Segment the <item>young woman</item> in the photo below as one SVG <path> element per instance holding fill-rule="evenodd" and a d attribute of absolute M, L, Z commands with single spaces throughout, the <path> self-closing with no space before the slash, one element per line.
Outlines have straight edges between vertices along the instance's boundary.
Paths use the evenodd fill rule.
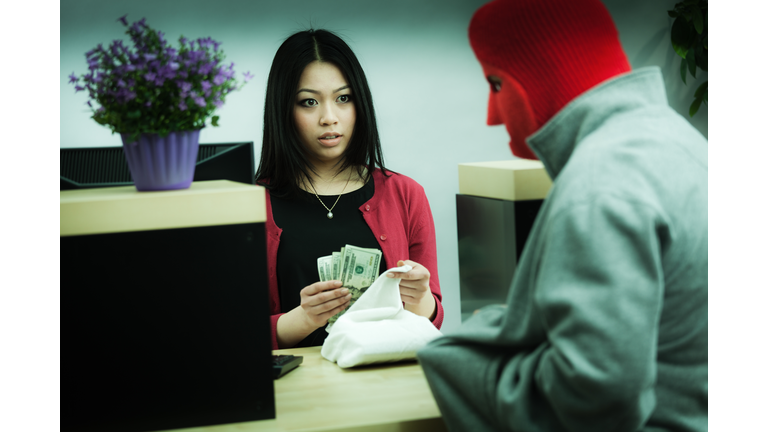
<path fill-rule="evenodd" d="M 267 188 L 267 258 L 274 349 L 322 345 L 327 333 L 325 329 L 328 319 L 349 306 L 351 296 L 340 281 L 318 282 L 317 258 L 330 255 L 347 244 L 383 251 L 378 274 L 392 267 L 409 264 L 414 270 L 400 275 L 400 295 L 406 309 L 429 319 L 440 329 L 444 316 L 438 279 L 434 225 L 430 208 L 422 187 L 409 177 L 385 170 L 370 91 L 363 71 L 355 55 L 344 41 L 327 30 L 309 30 L 296 33 L 285 40 L 276 53 L 269 76 L 266 94 L 262 151 L 256 181 Z"/>

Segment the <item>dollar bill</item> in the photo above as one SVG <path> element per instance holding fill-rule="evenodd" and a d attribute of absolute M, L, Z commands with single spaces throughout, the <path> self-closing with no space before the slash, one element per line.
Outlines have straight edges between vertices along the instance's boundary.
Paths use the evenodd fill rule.
<path fill-rule="evenodd" d="M 317 259 L 317 265 L 319 277 L 320 281 L 323 282 L 335 279 L 334 277 L 333 270 L 332 256 L 325 256 Z"/>
<path fill-rule="evenodd" d="M 378 275 L 378 268 L 382 253 L 377 249 L 362 248 L 346 244 L 342 260 L 341 279 L 343 286 L 351 289 L 360 290 L 368 287 L 373 284 Z"/>
<path fill-rule="evenodd" d="M 332 255 L 332 279 L 337 281 L 340 277 L 341 261 L 341 252 L 333 252 Z"/>
<path fill-rule="evenodd" d="M 350 306 L 371 286 L 378 276 L 379 265 L 381 260 L 382 253 L 379 249 L 359 247 L 347 244 L 340 252 L 334 252 L 328 256 L 318 258 L 318 270 L 321 281 L 334 280 L 342 280 L 342 286 L 349 289 L 351 295 Z M 343 311 L 329 319 L 326 329 L 329 330 L 333 324 L 345 311 Z"/>

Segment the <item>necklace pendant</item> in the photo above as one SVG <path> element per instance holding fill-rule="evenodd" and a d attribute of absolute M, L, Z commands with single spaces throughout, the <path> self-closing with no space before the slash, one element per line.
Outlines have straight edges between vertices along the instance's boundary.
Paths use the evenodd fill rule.
<path fill-rule="evenodd" d="M 332 219 L 333 217 L 333 213 L 329 211 L 327 215 L 327 217 L 328 219 Z"/>

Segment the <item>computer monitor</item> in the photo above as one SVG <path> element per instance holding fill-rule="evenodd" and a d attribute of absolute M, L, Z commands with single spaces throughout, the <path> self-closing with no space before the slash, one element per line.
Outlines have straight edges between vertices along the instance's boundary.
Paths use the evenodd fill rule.
<path fill-rule="evenodd" d="M 93 147 L 89 148 L 60 148 L 60 190 L 66 190 L 103 187 L 128 186 L 133 183 L 122 147 Z M 243 142 L 241 143 L 232 143 L 200 144 L 193 181 L 220 180 L 229 180 L 253 185 L 255 180 L 254 155 L 254 142 Z"/>

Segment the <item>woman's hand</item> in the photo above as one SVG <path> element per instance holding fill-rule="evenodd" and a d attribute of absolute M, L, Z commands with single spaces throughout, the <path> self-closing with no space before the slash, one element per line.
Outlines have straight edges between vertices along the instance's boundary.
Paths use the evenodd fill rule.
<path fill-rule="evenodd" d="M 420 264 L 409 260 L 399 260 L 397 266 L 409 265 L 413 268 L 409 272 L 403 273 L 388 273 L 387 277 L 400 279 L 399 289 L 401 299 L 405 305 L 405 309 L 422 316 L 424 316 L 432 320 L 436 312 L 436 303 L 431 291 L 429 284 L 430 274 L 429 270 Z"/>
<path fill-rule="evenodd" d="M 340 281 L 327 281 L 325 282 L 317 282 L 302 289 L 300 293 L 301 301 L 300 307 L 304 313 L 307 323 L 315 328 L 321 327 L 327 323 L 328 319 L 345 309 L 349 306 L 351 295 L 347 288 L 341 288 L 342 284 Z"/>

